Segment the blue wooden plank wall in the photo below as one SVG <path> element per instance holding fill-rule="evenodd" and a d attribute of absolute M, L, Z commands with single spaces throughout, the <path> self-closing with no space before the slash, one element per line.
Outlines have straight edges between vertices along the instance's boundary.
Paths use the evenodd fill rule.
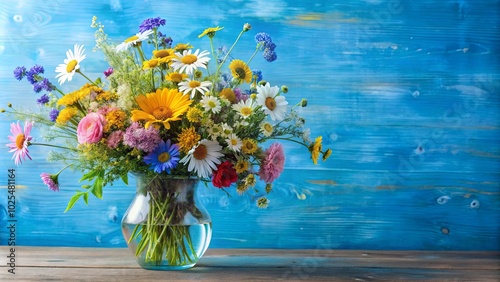
<path fill-rule="evenodd" d="M 198 194 L 212 216 L 214 228 L 212 247 L 250 248 L 387 249 L 464 250 L 500 250 L 500 147 L 499 143 L 500 67 L 500 0 L 409 1 L 399 0 L 303 1 L 299 0 L 151 1 L 96 0 L 82 1 L 56 0 L 52 1 L 4 0 L 0 4 L 0 108 L 10 103 L 36 108 L 36 96 L 26 84 L 15 81 L 11 72 L 16 66 L 42 64 L 49 76 L 75 42 L 85 44 L 89 63 L 84 66 L 86 75 L 97 76 L 107 67 L 99 54 L 90 52 L 94 43 L 90 20 L 94 14 L 103 22 L 110 37 L 118 41 L 131 35 L 145 18 L 160 16 L 168 21 L 164 31 L 177 42 L 189 42 L 196 45 L 207 44 L 196 36 L 206 27 L 220 25 L 226 28 L 216 36 L 229 45 L 244 23 L 251 23 L 255 32 L 266 31 L 277 45 L 278 60 L 271 64 L 258 59 L 253 67 L 259 68 L 278 85 L 287 84 L 290 89 L 287 100 L 308 99 L 309 104 L 304 113 L 312 135 L 323 135 L 324 146 L 333 148 L 333 154 L 328 162 L 315 167 L 299 147 L 286 143 L 287 162 L 285 172 L 277 182 L 268 209 L 258 209 L 249 197 L 229 196 L 214 188 L 199 187 Z M 60 193 L 49 192 L 37 177 L 42 171 L 56 172 L 61 165 L 45 161 L 47 149 L 34 147 L 30 151 L 34 159 L 16 168 L 5 146 L 0 153 L 0 244 L 5 245 L 9 235 L 7 221 L 7 170 L 15 167 L 17 184 L 16 197 L 17 245 L 125 247 L 120 228 L 120 220 L 135 192 L 134 186 L 117 185 L 105 189 L 104 200 L 91 199 L 89 207 L 79 203 L 70 213 L 62 214 L 67 201 L 77 188 L 78 174 L 62 174 Z M 3 143 L 7 142 L 10 119 L 3 114 L 0 122 Z M 252 52 L 253 33 L 242 39 L 239 52 Z M 83 81 L 78 79 L 62 88 L 68 91 Z"/>

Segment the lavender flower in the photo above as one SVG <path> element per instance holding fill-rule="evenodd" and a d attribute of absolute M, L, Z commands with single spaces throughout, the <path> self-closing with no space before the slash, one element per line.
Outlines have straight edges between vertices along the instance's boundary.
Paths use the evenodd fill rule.
<path fill-rule="evenodd" d="M 162 19 L 159 17 L 155 18 L 149 18 L 143 21 L 139 28 L 139 32 L 141 32 L 141 33 L 145 31 L 155 29 L 161 26 L 165 25 L 166 22 L 165 19 Z"/>
<path fill-rule="evenodd" d="M 123 131 L 113 131 L 109 136 L 107 140 L 107 144 L 110 149 L 115 149 L 123 139 L 124 133 Z"/>
<path fill-rule="evenodd" d="M 49 115 L 49 119 L 53 122 L 55 122 L 59 114 L 59 111 L 57 109 L 53 108 L 50 112 Z"/>
<path fill-rule="evenodd" d="M 26 68 L 23 66 L 19 66 L 15 68 L 14 72 L 14 76 L 18 81 L 22 80 L 27 73 L 26 72 Z"/>
<path fill-rule="evenodd" d="M 115 70 L 111 67 L 108 68 L 108 69 L 103 72 L 103 73 L 107 79 L 113 72 Z"/>
<path fill-rule="evenodd" d="M 47 185 L 50 190 L 55 191 L 59 191 L 58 174 L 51 174 L 43 172 L 40 176 L 44 184 Z"/>
<path fill-rule="evenodd" d="M 157 147 L 161 140 L 158 129 L 152 126 L 147 129 L 141 126 L 138 122 L 134 122 L 127 128 L 125 134 L 123 138 L 124 144 L 142 151 L 149 153 L 153 151 Z"/>
<path fill-rule="evenodd" d="M 39 98 L 37 99 L 37 103 L 41 105 L 44 105 L 48 103 L 49 101 L 49 97 L 45 94 L 44 94 Z"/>

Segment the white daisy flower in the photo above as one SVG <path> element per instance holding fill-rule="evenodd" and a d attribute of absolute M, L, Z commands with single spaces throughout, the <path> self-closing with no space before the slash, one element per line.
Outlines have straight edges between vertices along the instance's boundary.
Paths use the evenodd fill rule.
<path fill-rule="evenodd" d="M 234 125 L 234 128 L 240 128 L 249 126 L 249 122 L 248 122 L 243 119 L 244 120 L 237 120 Z"/>
<path fill-rule="evenodd" d="M 181 53 L 175 53 L 176 55 L 171 62 L 171 67 L 176 71 L 180 73 L 184 72 L 189 75 L 191 75 L 199 68 L 207 68 L 206 64 L 207 65 L 210 60 L 208 56 L 210 53 L 207 51 L 202 51 L 201 54 L 198 48 L 193 54 L 191 50 L 185 50 Z"/>
<path fill-rule="evenodd" d="M 286 101 L 284 96 L 278 96 L 279 89 L 277 86 L 271 87 L 269 83 L 267 83 L 263 86 L 257 85 L 257 96 L 256 100 L 258 105 L 262 106 L 266 114 L 269 114 L 273 121 L 277 120 L 279 121 L 283 120 L 286 113 L 288 102 Z"/>
<path fill-rule="evenodd" d="M 222 132 L 222 136 L 225 137 L 226 137 L 233 133 L 233 128 L 229 125 L 227 123 L 223 123 L 221 124 Z"/>
<path fill-rule="evenodd" d="M 242 146 L 242 142 L 240 138 L 235 134 L 232 134 L 228 136 L 228 137 L 225 141 L 227 142 L 229 149 L 234 150 L 232 151 L 238 152 L 240 151 Z"/>
<path fill-rule="evenodd" d="M 215 114 L 219 113 L 221 109 L 221 106 L 219 101 L 216 97 L 210 96 L 203 96 L 203 97 L 200 102 L 205 110 L 205 111 L 210 112 L 210 111 Z"/>
<path fill-rule="evenodd" d="M 84 53 L 83 45 L 74 44 L 74 51 L 68 50 L 66 53 L 67 58 L 64 60 L 64 64 L 60 64 L 57 66 L 55 71 L 57 72 L 56 78 L 58 78 L 58 82 L 62 85 L 66 80 L 71 81 L 73 76 L 77 70 L 79 70 L 80 66 L 80 62 L 84 60 L 87 57 Z"/>
<path fill-rule="evenodd" d="M 204 94 L 209 91 L 209 87 L 211 87 L 212 83 L 208 81 L 203 81 L 201 82 L 196 80 L 192 80 L 188 78 L 186 80 L 179 83 L 179 89 L 182 93 L 187 94 L 191 91 L 190 95 L 191 99 L 194 99 L 196 92 L 197 91 L 203 94 Z"/>
<path fill-rule="evenodd" d="M 269 137 L 273 132 L 273 126 L 268 122 L 263 122 L 260 127 L 261 131 L 264 135 L 264 136 Z"/>
<path fill-rule="evenodd" d="M 198 177 L 209 178 L 212 173 L 212 171 L 217 169 L 216 165 L 221 163 L 221 160 L 219 158 L 223 156 L 222 152 L 222 146 L 220 146 L 218 142 L 204 139 L 192 148 L 184 158 L 180 160 L 181 163 L 188 164 L 188 171 L 194 171 Z"/>
<path fill-rule="evenodd" d="M 222 129 L 220 125 L 218 124 L 212 124 L 209 126 L 207 126 L 207 130 L 206 131 L 209 135 L 212 140 L 216 140 L 217 138 L 218 137 L 222 135 Z"/>
<path fill-rule="evenodd" d="M 252 115 L 257 105 L 253 102 L 253 99 L 248 99 L 245 101 L 242 100 L 236 104 L 235 103 L 232 107 L 239 115 L 245 119 Z"/>
<path fill-rule="evenodd" d="M 120 44 L 115 47 L 115 50 L 119 52 L 122 51 L 127 50 L 129 47 L 145 40 L 153 33 L 153 30 L 147 30 L 141 33 L 142 32 L 140 32 L 131 37 L 130 37 Z"/>

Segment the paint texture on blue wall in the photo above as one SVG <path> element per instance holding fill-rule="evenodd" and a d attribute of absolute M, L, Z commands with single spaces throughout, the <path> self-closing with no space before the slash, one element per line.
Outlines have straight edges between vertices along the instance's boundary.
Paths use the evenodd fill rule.
<path fill-rule="evenodd" d="M 230 196 L 214 188 L 199 187 L 198 194 L 212 216 L 214 227 L 212 247 L 362 249 L 500 250 L 500 96 L 500 39 L 498 33 L 500 22 L 500 0 L 458 1 L 353 0 L 336 3 L 331 1 L 263 0 L 235 1 L 147 1 L 91 0 L 83 3 L 65 0 L 45 1 L 7 1 L 0 2 L 0 109 L 10 103 L 36 109 L 36 97 L 29 86 L 14 79 L 11 71 L 17 66 L 43 65 L 49 77 L 74 43 L 85 44 L 89 63 L 84 66 L 86 75 L 99 76 L 107 66 L 100 54 L 90 52 L 94 43 L 93 30 L 90 26 L 92 16 L 97 15 L 112 39 L 118 42 L 136 32 L 144 18 L 160 16 L 168 21 L 164 31 L 177 42 L 188 42 L 209 49 L 197 36 L 205 27 L 221 25 L 228 32 L 220 33 L 220 42 L 232 42 L 244 23 L 252 23 L 252 30 L 269 32 L 277 46 L 278 60 L 271 65 L 263 61 L 258 66 L 279 85 L 288 84 L 290 99 L 307 98 L 309 102 L 305 116 L 312 135 L 323 135 L 324 145 L 333 149 L 331 160 L 317 167 L 292 144 L 286 145 L 287 160 L 284 174 L 277 181 L 267 210 L 258 209 L 250 197 Z M 40 172 L 60 170 L 59 164 L 46 162 L 46 149 L 32 147 L 33 160 L 16 168 L 7 149 L 1 151 L 0 190 L 0 245 L 5 245 L 8 238 L 7 170 L 15 168 L 17 185 L 16 193 L 17 243 L 21 245 L 43 245 L 125 247 L 120 228 L 120 220 L 135 192 L 134 186 L 116 185 L 105 189 L 104 200 L 92 200 L 88 206 L 78 205 L 69 213 L 63 214 L 67 201 L 79 186 L 75 181 L 80 175 L 62 174 L 60 193 L 49 192 L 39 179 Z M 6 143 L 11 119 L 2 115 L 0 125 Z M 253 44 L 253 37 L 243 37 L 239 44 Z"/>

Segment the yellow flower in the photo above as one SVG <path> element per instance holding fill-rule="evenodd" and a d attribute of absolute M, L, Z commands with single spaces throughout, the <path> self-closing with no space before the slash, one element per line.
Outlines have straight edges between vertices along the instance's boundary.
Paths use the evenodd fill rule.
<path fill-rule="evenodd" d="M 79 89 L 65 95 L 58 100 L 57 103 L 58 106 L 69 106 L 73 105 L 93 92 L 95 93 L 99 93 L 103 91 L 103 90 L 96 86 L 92 84 L 87 83 Z"/>
<path fill-rule="evenodd" d="M 237 186 L 236 190 L 237 192 L 240 196 L 244 193 L 249 189 L 249 185 L 248 187 L 243 181 L 242 183 L 238 183 Z"/>
<path fill-rule="evenodd" d="M 175 83 L 178 83 L 182 81 L 188 77 L 188 75 L 183 73 L 173 72 L 171 73 L 170 73 L 165 76 L 166 80 L 171 81 Z"/>
<path fill-rule="evenodd" d="M 198 34 L 198 38 L 200 38 L 206 35 L 210 38 L 213 38 L 215 35 L 216 31 L 222 30 L 224 28 L 222 27 L 216 26 L 218 27 L 212 27 L 205 29 L 199 36 Z"/>
<path fill-rule="evenodd" d="M 200 109 L 195 107 L 191 107 L 187 112 L 186 116 L 187 116 L 188 121 L 195 123 L 195 122 L 199 122 L 202 120 L 203 116 L 203 111 Z"/>
<path fill-rule="evenodd" d="M 309 149 L 311 152 L 311 156 L 314 164 L 316 165 L 319 157 L 319 153 L 321 152 L 322 146 L 322 136 L 318 136 L 315 140 L 315 141 L 309 148 Z"/>
<path fill-rule="evenodd" d="M 194 47 L 188 43 L 186 44 L 182 43 L 178 43 L 174 48 L 175 51 L 177 52 L 181 52 L 186 50 L 191 49 Z"/>
<path fill-rule="evenodd" d="M 219 96 L 225 98 L 231 102 L 231 103 L 235 103 L 236 99 L 236 96 L 234 92 L 231 88 L 225 88 L 220 91 Z"/>
<path fill-rule="evenodd" d="M 188 128 L 184 128 L 178 137 L 178 144 L 181 152 L 187 153 L 200 141 L 201 137 L 200 135 L 196 133 L 196 131 L 194 127 L 190 127 Z"/>
<path fill-rule="evenodd" d="M 125 121 L 127 117 L 126 113 L 121 110 L 117 109 L 111 111 L 105 115 L 106 123 L 105 127 L 104 128 L 104 132 L 109 132 L 112 130 L 120 130 L 124 129 L 125 125 Z"/>
<path fill-rule="evenodd" d="M 251 155 L 256 152 L 258 148 L 257 143 L 256 141 L 252 139 L 247 138 L 242 141 L 242 149 L 241 147 L 242 152 L 246 154 Z"/>
<path fill-rule="evenodd" d="M 65 108 L 59 112 L 59 114 L 56 120 L 56 123 L 59 124 L 63 125 L 67 123 L 73 116 L 77 114 L 78 110 L 76 108 L 72 107 L 67 107 Z"/>
<path fill-rule="evenodd" d="M 136 102 L 142 110 L 132 110 L 132 114 L 131 121 L 146 121 L 145 128 L 149 128 L 153 124 L 159 123 L 163 124 L 166 129 L 170 129 L 170 122 L 181 120 L 180 116 L 184 114 L 188 110 L 190 105 L 193 102 L 189 99 L 189 95 L 184 95 L 176 89 L 169 89 L 165 88 L 163 89 L 159 89 L 155 92 L 136 97 Z"/>
<path fill-rule="evenodd" d="M 329 158 L 332 153 L 332 150 L 331 149 L 327 149 L 323 155 L 322 160 L 325 161 Z"/>
<path fill-rule="evenodd" d="M 102 91 L 102 90 L 99 92 L 97 92 L 96 101 L 99 102 L 104 101 L 108 101 L 117 100 L 118 98 L 118 94 L 114 92 L 106 91 Z"/>
<path fill-rule="evenodd" d="M 155 58 L 152 59 L 147 61 L 142 62 L 144 63 L 143 64 L 142 68 L 143 70 L 152 69 L 158 66 L 159 62 L 159 60 Z"/>
<path fill-rule="evenodd" d="M 252 72 L 246 63 L 241 60 L 235 59 L 237 60 L 234 60 L 230 63 L 229 67 L 234 78 L 239 79 L 247 83 L 250 83 L 252 78 Z"/>
<path fill-rule="evenodd" d="M 249 166 L 249 165 L 248 161 L 244 160 L 238 160 L 234 167 L 234 170 L 235 168 L 237 174 L 240 174 L 247 171 Z"/>
<path fill-rule="evenodd" d="M 246 186 L 250 187 L 254 187 L 256 185 L 256 181 L 257 182 L 254 174 L 248 174 L 248 175 L 244 180 Z"/>

